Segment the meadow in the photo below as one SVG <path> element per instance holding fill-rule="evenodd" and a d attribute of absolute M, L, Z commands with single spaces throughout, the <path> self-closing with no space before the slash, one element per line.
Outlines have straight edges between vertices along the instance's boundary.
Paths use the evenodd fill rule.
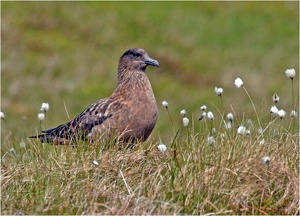
<path fill-rule="evenodd" d="M 1 116 L 1 214 L 213 214 L 299 214 L 299 76 L 299 2 L 293 2 L 1 2 L 1 111 L 5 116 Z M 98 143 L 92 146 L 82 141 L 74 148 L 67 146 L 52 146 L 27 137 L 43 129 L 54 127 L 71 119 L 96 100 L 109 96 L 117 84 L 117 61 L 124 51 L 132 47 L 141 47 L 160 63 L 160 68 L 147 68 L 147 74 L 152 84 L 159 108 L 159 119 L 154 131 L 146 142 L 137 144 L 132 150 L 113 143 Z M 50 104 L 50 110 L 44 113 L 46 118 L 40 122 L 37 116 L 44 101 Z M 286 70 L 295 68 L 295 77 L 285 74 Z M 244 85 L 235 85 L 235 80 L 240 77 Z M 168 106 L 161 104 L 167 100 Z"/>

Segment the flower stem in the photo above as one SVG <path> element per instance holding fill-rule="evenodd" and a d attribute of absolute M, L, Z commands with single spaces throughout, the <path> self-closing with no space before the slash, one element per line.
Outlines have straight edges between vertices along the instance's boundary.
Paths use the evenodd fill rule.
<path fill-rule="evenodd" d="M 296 110 L 296 102 L 298 101 L 294 100 L 294 84 L 293 79 L 291 79 L 292 85 L 291 84 L 292 88 L 292 109 L 290 110 Z M 294 118 L 291 117 L 288 129 L 288 131 L 293 133 L 294 131 Z"/>
<path fill-rule="evenodd" d="M 171 122 L 173 129 L 174 127 L 174 131 L 175 133 L 175 129 L 173 121 L 169 112 L 168 108 L 166 108 L 167 110 L 168 115 Z"/>
<path fill-rule="evenodd" d="M 258 114 L 252 99 L 251 98 L 248 92 L 244 86 L 242 86 L 248 97 L 251 103 L 255 113 L 258 123 L 260 128 L 262 128 Z"/>
<path fill-rule="evenodd" d="M 224 112 L 224 109 L 222 96 L 220 96 L 221 107 L 223 112 Z"/>
<path fill-rule="evenodd" d="M 41 120 L 39 121 L 40 125 L 39 123 L 40 129 L 39 131 L 41 132 L 42 131 L 41 127 L 42 128 L 41 124 L 42 126 L 42 121 Z"/>
<path fill-rule="evenodd" d="M 295 111 L 296 107 L 296 101 L 294 101 L 294 88 L 293 79 L 291 79 L 292 85 L 292 109 L 294 109 Z"/>

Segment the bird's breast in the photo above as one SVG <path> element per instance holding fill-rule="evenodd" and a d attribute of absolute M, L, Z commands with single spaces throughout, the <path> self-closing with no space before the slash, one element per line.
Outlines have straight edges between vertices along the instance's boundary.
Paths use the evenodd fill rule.
<path fill-rule="evenodd" d="M 121 131 L 127 131 L 129 136 L 134 136 L 139 139 L 144 140 L 149 136 L 153 129 L 157 121 L 158 110 L 154 94 L 151 87 L 144 86 L 138 89 L 135 93 L 130 95 L 126 98 L 124 98 L 124 106 L 122 112 L 126 113 L 125 117 L 123 116 L 121 120 L 122 124 L 118 126 Z"/>
<path fill-rule="evenodd" d="M 145 140 L 149 136 L 153 129 L 157 121 L 158 110 L 154 94 L 150 83 L 145 73 L 143 72 L 129 78 L 123 83 L 119 83 L 114 93 L 110 99 L 116 102 L 117 100 L 119 105 L 112 106 L 113 112 L 113 116 L 107 123 L 118 132 L 124 134 L 125 138 L 134 137 L 140 140 Z"/>

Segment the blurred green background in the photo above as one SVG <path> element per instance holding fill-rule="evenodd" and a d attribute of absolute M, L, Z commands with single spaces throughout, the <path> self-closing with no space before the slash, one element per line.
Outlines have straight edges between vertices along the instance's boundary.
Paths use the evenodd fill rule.
<path fill-rule="evenodd" d="M 159 108 L 159 121 L 152 136 L 156 140 L 159 136 L 163 138 L 174 132 L 166 111 L 161 105 L 162 100 L 168 101 L 171 115 L 176 124 L 180 125 L 181 118 L 179 114 L 181 109 L 188 109 L 188 117 L 196 120 L 201 113 L 199 107 L 205 103 L 212 112 L 221 109 L 219 99 L 214 92 L 214 86 L 222 87 L 224 91 L 223 100 L 225 113 L 234 110 L 238 115 L 252 110 L 250 101 L 241 89 L 236 89 L 233 83 L 236 77 L 241 77 L 259 111 L 263 115 L 268 113 L 272 102 L 272 95 L 276 92 L 281 97 L 280 106 L 289 112 L 291 108 L 291 81 L 283 74 L 286 68 L 295 68 L 299 73 L 299 2 L 284 2 L 1 2 L 1 9 L 1 110 L 6 116 L 5 127 L 2 122 L 2 141 L 8 137 L 8 130 L 13 130 L 13 136 L 18 140 L 34 133 L 39 126 L 37 116 L 42 102 L 49 102 L 50 108 L 44 128 L 49 128 L 68 121 L 64 102 L 71 119 L 92 103 L 101 98 L 109 96 L 117 85 L 117 65 L 119 57 L 129 48 L 138 47 L 145 49 L 151 57 L 160 61 L 160 69 L 149 67 L 146 71 L 154 89 Z M 298 93 L 298 73 L 294 92 Z"/>

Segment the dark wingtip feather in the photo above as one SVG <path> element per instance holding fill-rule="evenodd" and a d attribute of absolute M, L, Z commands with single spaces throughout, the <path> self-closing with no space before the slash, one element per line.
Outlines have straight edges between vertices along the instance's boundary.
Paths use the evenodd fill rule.
<path fill-rule="evenodd" d="M 60 142 L 64 142 L 59 138 L 60 134 L 69 129 L 70 123 L 66 123 L 66 124 L 59 125 L 58 127 L 46 130 L 41 131 L 41 134 L 36 135 L 28 137 L 31 138 L 35 138 L 40 140 L 40 142 L 45 143 L 50 143 L 58 141 L 60 145 Z"/>
<path fill-rule="evenodd" d="M 55 145 L 73 145 L 75 144 L 71 142 L 73 141 L 67 139 L 58 137 L 51 134 L 39 134 L 41 135 L 33 136 L 28 137 L 30 138 L 34 138 L 38 139 L 41 143 L 51 143 Z"/>
<path fill-rule="evenodd" d="M 47 143 L 53 142 L 54 138 L 52 135 L 46 134 L 40 134 L 35 136 L 31 136 L 28 138 L 34 138 L 39 139 L 42 143 L 46 142 Z"/>

